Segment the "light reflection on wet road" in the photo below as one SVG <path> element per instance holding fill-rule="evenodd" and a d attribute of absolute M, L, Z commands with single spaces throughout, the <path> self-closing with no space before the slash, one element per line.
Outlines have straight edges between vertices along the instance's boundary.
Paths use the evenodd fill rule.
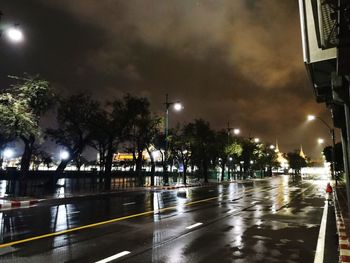
<path fill-rule="evenodd" d="M 131 251 L 119 259 L 128 262 L 304 262 L 313 262 L 314 254 L 323 210 L 325 181 L 308 182 L 304 181 L 293 182 L 286 176 L 265 180 L 258 180 L 253 183 L 234 183 L 209 187 L 185 189 L 186 197 L 177 191 L 142 192 L 122 193 L 118 195 L 69 199 L 66 204 L 61 200 L 44 203 L 32 208 L 0 212 L 0 240 L 2 244 L 107 220 L 145 212 L 154 211 L 149 214 L 76 231 L 54 237 L 48 237 L 6 247 L 0 249 L 0 262 L 95 262 L 124 251 Z M 170 207 L 172 209 L 161 210 Z"/>

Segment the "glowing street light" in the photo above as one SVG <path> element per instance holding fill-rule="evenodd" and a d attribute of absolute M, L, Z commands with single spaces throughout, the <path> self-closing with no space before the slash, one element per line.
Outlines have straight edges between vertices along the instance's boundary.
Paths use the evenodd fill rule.
<path fill-rule="evenodd" d="M 23 32 L 18 28 L 18 24 L 16 24 L 12 27 L 6 28 L 3 30 L 0 29 L 0 39 L 3 32 L 7 37 L 11 42 L 16 43 L 22 42 L 24 38 Z M 3 14 L 2 13 L 0 9 L 0 21 Z"/>
<path fill-rule="evenodd" d="M 8 38 L 11 42 L 17 43 L 22 42 L 24 38 L 23 33 L 22 31 L 15 26 L 16 27 L 10 28 L 7 31 L 6 29 L 6 34 Z"/>
<path fill-rule="evenodd" d="M 174 110 L 177 111 L 181 111 L 183 109 L 183 105 L 179 102 L 175 102 L 177 103 L 174 103 Z"/>
<path fill-rule="evenodd" d="M 276 148 L 275 147 L 274 145 L 270 145 L 270 147 L 268 147 L 272 150 Z"/>
<path fill-rule="evenodd" d="M 316 119 L 316 116 L 312 115 L 308 115 L 307 118 L 308 121 L 312 121 Z"/>
<path fill-rule="evenodd" d="M 319 145 L 320 144 L 323 144 L 324 143 L 324 139 L 320 138 L 319 137 L 317 141 Z"/>
<path fill-rule="evenodd" d="M 61 151 L 60 154 L 60 159 L 63 160 L 67 160 L 68 159 L 70 155 L 68 151 Z"/>
<path fill-rule="evenodd" d="M 260 139 L 258 138 L 254 138 L 254 142 L 257 143 L 261 142 L 260 141 Z"/>
<path fill-rule="evenodd" d="M 12 158 L 14 155 L 14 151 L 12 149 L 8 148 L 3 151 L 3 156 L 7 159 Z"/>
<path fill-rule="evenodd" d="M 234 130 L 233 128 L 233 133 L 236 135 L 240 134 L 240 129 L 236 128 Z"/>

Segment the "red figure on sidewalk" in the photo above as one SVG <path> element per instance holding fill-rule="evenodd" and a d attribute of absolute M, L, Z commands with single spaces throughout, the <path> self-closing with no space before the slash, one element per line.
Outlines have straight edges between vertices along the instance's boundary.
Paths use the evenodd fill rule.
<path fill-rule="evenodd" d="M 332 193 L 332 185 L 331 187 L 330 183 L 328 183 L 326 189 L 326 193 Z"/>

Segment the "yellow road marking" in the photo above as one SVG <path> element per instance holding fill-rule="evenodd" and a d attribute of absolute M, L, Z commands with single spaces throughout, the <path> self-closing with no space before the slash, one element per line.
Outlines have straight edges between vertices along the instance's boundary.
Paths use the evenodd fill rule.
<path fill-rule="evenodd" d="M 0 244 L 0 248 L 2 248 L 19 244 L 28 242 L 45 238 L 50 237 L 52 237 L 77 231 L 80 230 L 94 227 L 112 223 L 124 220 L 138 217 L 155 213 L 156 212 L 164 212 L 164 211 L 176 209 L 179 206 L 172 206 L 170 207 L 163 208 L 156 210 L 148 211 L 136 214 L 126 216 L 112 219 L 95 223 L 90 224 L 65 230 L 60 231 L 46 234 L 33 237 L 20 240 L 2 244 Z M 225 197 L 230 195 L 226 195 L 218 196 L 204 199 L 186 203 L 185 202 L 184 206 L 189 206 L 195 204 L 201 203 L 217 199 L 221 197 Z M 248 190 L 244 190 L 244 193 L 254 190 L 255 189 L 250 189 Z"/>

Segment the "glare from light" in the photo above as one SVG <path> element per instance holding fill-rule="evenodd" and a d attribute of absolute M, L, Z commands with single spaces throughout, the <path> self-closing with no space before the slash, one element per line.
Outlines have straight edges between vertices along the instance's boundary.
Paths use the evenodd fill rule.
<path fill-rule="evenodd" d="M 22 42 L 24 37 L 23 38 L 23 34 L 22 31 L 15 27 L 16 28 L 11 28 L 6 31 L 7 35 L 7 36 L 12 42 L 17 43 Z"/>
<path fill-rule="evenodd" d="M 229 160 L 232 161 L 234 159 L 231 157 L 229 157 Z"/>
<path fill-rule="evenodd" d="M 258 138 L 254 138 L 254 142 L 257 143 L 261 142 L 260 141 L 260 139 Z"/>
<path fill-rule="evenodd" d="M 237 128 L 233 130 L 234 134 L 236 135 L 240 134 L 240 129 Z"/>
<path fill-rule="evenodd" d="M 317 141 L 319 145 L 320 144 L 323 144 L 324 143 L 324 139 L 320 138 L 319 137 Z"/>
<path fill-rule="evenodd" d="M 269 148 L 273 150 L 274 148 L 275 150 L 275 146 L 274 145 L 270 145 L 270 147 Z"/>
<path fill-rule="evenodd" d="M 174 107 L 175 111 L 181 111 L 183 108 L 182 104 L 178 102 L 174 104 Z"/>
<path fill-rule="evenodd" d="M 14 151 L 11 149 L 8 148 L 3 151 L 3 156 L 6 158 L 12 158 L 14 155 Z"/>
<path fill-rule="evenodd" d="M 63 160 L 67 160 L 68 159 L 70 155 L 69 152 L 65 151 L 61 151 L 60 156 L 61 159 Z"/>
<path fill-rule="evenodd" d="M 314 115 L 308 115 L 307 118 L 308 121 L 312 121 L 316 119 L 316 116 Z"/>
<path fill-rule="evenodd" d="M 158 160 L 159 159 L 161 155 L 160 151 L 154 151 L 150 154 L 152 154 L 153 159 Z"/>

